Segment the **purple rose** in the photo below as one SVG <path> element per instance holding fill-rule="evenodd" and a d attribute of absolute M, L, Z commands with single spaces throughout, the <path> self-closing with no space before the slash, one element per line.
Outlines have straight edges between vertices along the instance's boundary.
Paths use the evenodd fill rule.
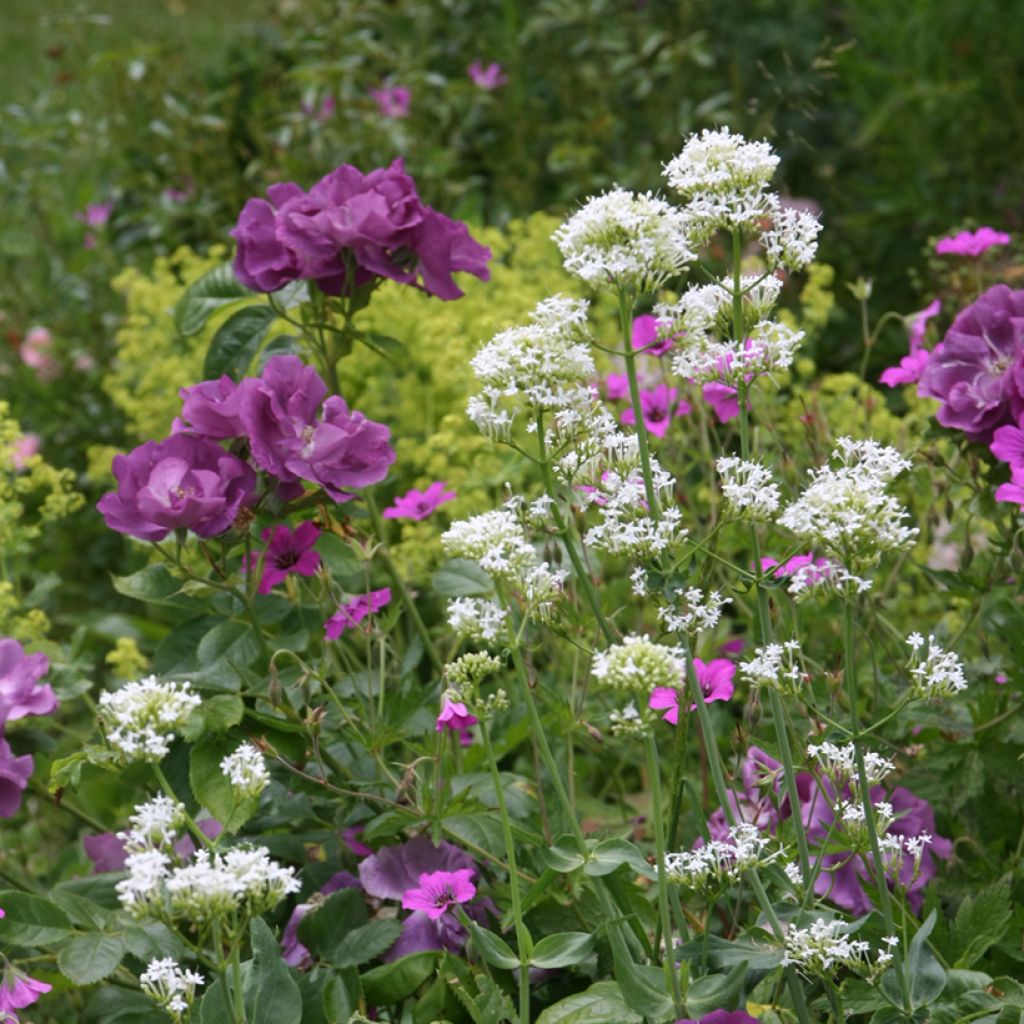
<path fill-rule="evenodd" d="M 22 794 L 33 771 L 34 763 L 32 755 L 14 756 L 6 740 L 0 737 L 0 817 L 9 818 L 17 812 L 21 804 Z"/>
<path fill-rule="evenodd" d="M 203 537 L 211 537 L 224 532 L 231 526 L 241 506 L 252 498 L 256 480 L 254 470 L 210 440 L 179 432 L 161 442 L 147 442 L 126 455 L 117 455 L 113 462 L 113 472 L 118 482 L 118 489 L 103 496 L 97 506 L 110 528 L 143 540 L 160 541 L 173 530 L 186 528 Z"/>
<path fill-rule="evenodd" d="M 287 183 L 272 186 L 266 191 L 270 201 L 254 198 L 247 201 L 231 234 L 236 239 L 237 245 L 234 267 L 235 275 L 244 286 L 254 291 L 273 292 L 303 276 L 303 267 L 298 255 L 279 241 L 277 231 L 277 208 L 302 190 L 296 185 Z"/>
<path fill-rule="evenodd" d="M 937 413 L 937 420 L 946 427 L 962 430 L 971 440 L 989 443 L 996 427 L 1013 422 L 1024 409 L 1024 290 L 1014 291 L 1000 283 L 989 289 L 972 304 L 958 314 L 940 346 L 932 354 L 921 375 L 919 394 L 937 399 L 942 403 Z"/>
<path fill-rule="evenodd" d="M 225 374 L 217 380 L 205 381 L 190 387 L 182 388 L 179 393 L 183 401 L 181 418 L 187 426 L 181 426 L 183 430 L 213 439 L 225 439 L 243 435 L 245 431 L 241 415 L 241 403 L 246 394 L 245 380 L 240 386 Z"/>
<path fill-rule="evenodd" d="M 37 685 L 39 681 L 49 670 L 49 659 L 42 653 L 26 655 L 22 646 L 17 640 L 3 637 L 0 641 L 0 727 L 6 721 L 19 719 L 27 715 L 43 716 L 51 713 L 57 708 L 57 698 L 48 684 Z"/>

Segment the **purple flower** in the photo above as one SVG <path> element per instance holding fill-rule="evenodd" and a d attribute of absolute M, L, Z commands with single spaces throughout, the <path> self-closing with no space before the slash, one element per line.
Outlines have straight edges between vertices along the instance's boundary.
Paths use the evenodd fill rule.
<path fill-rule="evenodd" d="M 1024 466 L 1024 431 L 1018 426 L 1001 426 L 995 430 L 990 448 L 992 452 L 1000 461 L 1009 463 L 1011 467 Z"/>
<path fill-rule="evenodd" d="M 60 375 L 62 365 L 52 356 L 53 340 L 51 332 L 46 327 L 36 326 L 29 330 L 19 348 L 19 355 L 23 363 L 35 372 L 39 380 L 52 381 Z"/>
<path fill-rule="evenodd" d="M 113 472 L 118 482 L 118 489 L 103 496 L 97 505 L 109 528 L 145 540 L 160 541 L 173 530 L 186 528 L 203 537 L 215 536 L 230 528 L 241 506 L 252 499 L 257 477 L 250 467 L 212 441 L 178 433 L 161 442 L 147 442 L 126 455 L 117 455 L 113 461 Z"/>
<path fill-rule="evenodd" d="M 359 836 L 361 836 L 364 830 L 363 825 L 347 826 L 342 831 L 342 836 L 343 840 L 351 852 L 358 857 L 370 856 L 374 853 L 373 849 L 360 841 Z"/>
<path fill-rule="evenodd" d="M 647 314 L 636 317 L 633 322 L 631 338 L 632 348 L 653 356 L 662 356 L 673 349 L 673 339 L 669 337 L 658 338 L 659 321 L 652 315 Z"/>
<path fill-rule="evenodd" d="M 8 961 L 0 978 L 0 1015 L 13 1015 L 15 1022 L 18 1019 L 14 1012 L 35 1003 L 41 995 L 49 992 L 53 986 L 28 976 L 16 968 Z"/>
<path fill-rule="evenodd" d="M 287 965 L 303 969 L 312 965 L 312 958 L 308 950 L 298 938 L 299 923 L 314 905 L 311 901 L 295 906 L 282 934 L 281 941 L 283 959 Z M 325 896 L 344 888 L 361 888 L 359 880 L 345 870 L 334 874 L 318 892 Z"/>
<path fill-rule="evenodd" d="M 237 225 L 231 232 L 237 243 L 234 265 L 235 275 L 243 285 L 253 291 L 274 292 L 300 277 L 314 275 L 303 272 L 306 268 L 298 254 L 278 239 L 277 228 L 277 212 L 284 203 L 304 194 L 297 185 L 290 183 L 273 184 L 267 191 L 268 200 L 253 198 L 246 202 L 239 216 Z"/>
<path fill-rule="evenodd" d="M 126 863 L 127 853 L 123 841 L 114 833 L 106 832 L 84 836 L 82 841 L 85 854 L 93 863 L 94 874 L 122 870 Z M 184 861 L 188 861 L 196 852 L 196 846 L 191 834 L 185 834 L 173 844 L 175 854 Z M 198 828 L 209 840 L 215 840 L 224 830 L 220 822 L 212 818 L 202 818 L 195 821 Z"/>
<path fill-rule="evenodd" d="M 629 396 L 629 380 L 627 374 L 610 373 L 604 379 L 605 396 L 607 401 L 617 401 L 625 399 Z"/>
<path fill-rule="evenodd" d="M 1004 245 L 1010 243 L 1010 235 L 987 226 L 979 228 L 976 232 L 962 231 L 955 235 L 943 238 L 936 243 L 935 250 L 937 254 L 955 255 L 973 258 L 977 258 L 990 248 L 997 245 Z"/>
<path fill-rule="evenodd" d="M 258 589 L 259 594 L 269 594 L 274 586 L 281 582 L 292 572 L 305 577 L 314 576 L 320 565 L 320 556 L 313 548 L 320 534 L 318 527 L 311 522 L 302 522 L 293 530 L 286 525 L 263 529 L 261 536 L 267 547 L 260 559 L 263 569 Z"/>
<path fill-rule="evenodd" d="M 662 438 L 666 433 L 672 418 L 684 416 L 691 412 L 691 407 L 686 401 L 680 399 L 678 390 L 662 383 L 655 388 L 640 391 L 641 411 L 644 423 L 649 433 Z M 625 424 L 636 424 L 634 409 L 628 408 L 621 413 L 620 421 Z"/>
<path fill-rule="evenodd" d="M 1012 422 L 1024 408 L 1024 368 L 1021 357 L 1024 350 L 1024 291 L 1014 291 L 1001 283 L 989 289 L 972 304 L 958 314 L 939 348 L 934 351 L 921 377 L 919 394 L 938 399 L 941 403 L 936 419 L 944 426 L 964 431 L 970 440 L 988 443 L 996 427 Z"/>
<path fill-rule="evenodd" d="M 391 588 L 383 588 L 360 596 L 339 607 L 338 611 L 325 623 L 325 634 L 327 639 L 335 640 L 347 629 L 354 628 L 369 615 L 375 613 L 391 601 Z"/>
<path fill-rule="evenodd" d="M 75 217 L 82 223 L 89 227 L 97 228 L 106 225 L 109 220 L 113 207 L 113 202 L 104 202 L 106 203 L 88 204 L 84 211 L 76 212 Z"/>
<path fill-rule="evenodd" d="M 901 358 L 897 366 L 889 367 L 882 372 L 879 378 L 880 382 L 892 388 L 897 386 L 919 382 L 931 357 L 931 353 L 923 348 L 919 350 Z"/>
<path fill-rule="evenodd" d="M 404 118 L 408 116 L 411 99 L 411 92 L 407 87 L 399 86 L 386 86 L 379 89 L 370 90 L 370 96 L 375 102 L 381 115 L 388 118 Z"/>
<path fill-rule="evenodd" d="M 303 114 L 316 120 L 322 123 L 329 121 L 333 117 L 336 112 L 337 104 L 335 98 L 330 95 L 326 95 L 322 99 L 318 107 L 306 102 L 302 102 L 301 106 L 301 110 Z"/>
<path fill-rule="evenodd" d="M 49 684 L 37 685 L 40 679 L 48 672 L 50 665 L 46 655 L 39 653 L 26 655 L 20 642 L 10 638 L 2 638 L 0 642 L 0 725 L 9 720 L 16 720 L 28 715 L 43 716 L 52 713 L 59 704 Z"/>
<path fill-rule="evenodd" d="M 771 575 L 781 579 L 785 579 L 799 573 L 804 577 L 804 581 L 808 586 L 813 586 L 828 578 L 832 566 L 826 558 L 817 558 L 811 553 L 793 556 L 781 565 L 773 558 L 764 556 L 761 560 L 761 568 L 763 573 L 770 569 L 774 569 Z"/>
<path fill-rule="evenodd" d="M 182 426 L 183 430 L 201 435 L 211 439 L 225 439 L 241 436 L 247 432 L 242 419 L 242 402 L 247 392 L 247 380 L 240 385 L 235 383 L 229 376 L 225 375 L 218 379 L 206 381 L 179 390 L 183 403 L 181 418 L 187 426 Z"/>
<path fill-rule="evenodd" d="M 719 647 L 719 653 L 729 655 L 741 654 L 745 648 L 745 640 L 741 637 L 733 637 L 722 643 Z"/>
<path fill-rule="evenodd" d="M 21 804 L 21 797 L 34 768 L 34 761 L 32 755 L 14 756 L 6 740 L 0 737 L 0 817 L 7 818 L 13 816 L 18 810 Z"/>
<path fill-rule="evenodd" d="M 909 345 L 911 354 L 915 353 L 922 347 L 928 323 L 941 312 L 941 303 L 940 299 L 935 299 L 925 308 L 909 316 Z"/>
<path fill-rule="evenodd" d="M 731 1011 L 720 1009 L 704 1015 L 697 1020 L 691 1019 L 683 1019 L 676 1022 L 676 1024 L 759 1024 L 758 1020 L 741 1010 Z"/>
<path fill-rule="evenodd" d="M 1011 466 L 1011 481 L 1001 484 L 996 490 L 994 495 L 995 501 L 1002 502 L 1015 503 L 1024 507 L 1024 465 Z"/>
<path fill-rule="evenodd" d="M 467 75 L 478 88 L 487 91 L 492 91 L 505 85 L 508 81 L 508 77 L 499 63 L 493 62 L 484 67 L 480 59 L 475 59 L 467 68 Z"/>
<path fill-rule="evenodd" d="M 478 724 L 478 719 L 470 713 L 464 703 L 445 700 L 443 708 L 436 720 L 436 731 L 440 732 L 447 728 L 461 733 L 473 725 Z"/>
<path fill-rule="evenodd" d="M 390 519 L 409 519 L 420 521 L 431 515 L 441 504 L 455 499 L 456 491 L 445 491 L 447 484 L 443 481 L 433 482 L 425 491 L 412 489 L 402 496 L 395 499 L 394 504 L 383 511 L 383 517 Z"/>
<path fill-rule="evenodd" d="M 702 397 L 711 407 L 716 417 L 720 423 L 728 422 L 739 416 L 738 392 L 736 388 L 717 381 L 703 383 L 702 390 Z"/>
<path fill-rule="evenodd" d="M 726 659 L 715 659 L 707 663 L 695 657 L 693 661 L 696 675 L 705 703 L 721 700 L 730 700 L 734 691 L 735 664 Z M 655 687 L 649 699 L 649 708 L 657 710 L 666 710 L 662 719 L 674 725 L 678 724 L 680 690 L 672 687 Z M 696 702 L 690 705 L 691 712 L 697 708 Z"/>
<path fill-rule="evenodd" d="M 457 870 L 453 872 L 439 871 L 421 874 L 418 879 L 418 887 L 407 890 L 402 896 L 402 909 L 424 912 L 432 921 L 436 921 L 452 907 L 468 902 L 476 896 L 476 888 L 471 881 L 476 873 L 474 868 Z"/>

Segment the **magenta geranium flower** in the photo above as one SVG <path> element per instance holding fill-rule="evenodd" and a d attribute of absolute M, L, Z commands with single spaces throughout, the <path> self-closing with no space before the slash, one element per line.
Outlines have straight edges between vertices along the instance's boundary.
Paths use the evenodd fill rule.
<path fill-rule="evenodd" d="M 50 664 L 48 658 L 42 653 L 26 654 L 21 644 L 12 638 L 2 638 L 0 642 L 0 728 L 5 721 L 19 719 L 28 715 L 43 716 L 52 713 L 58 706 L 57 698 L 48 684 L 39 685 L 39 681 L 49 670 Z"/>
<path fill-rule="evenodd" d="M 739 417 L 738 392 L 736 388 L 717 381 L 703 383 L 702 390 L 702 397 L 711 407 L 716 417 L 721 424 Z"/>
<path fill-rule="evenodd" d="M 683 1019 L 676 1022 L 676 1024 L 759 1024 L 758 1020 L 741 1010 L 731 1011 L 720 1009 L 704 1015 L 698 1019 Z"/>
<path fill-rule="evenodd" d="M 1018 426 L 1007 425 L 997 428 L 994 433 L 990 449 L 999 460 L 1008 463 L 1013 467 L 1024 465 L 1024 431 Z"/>
<path fill-rule="evenodd" d="M 463 731 L 478 723 L 478 719 L 470 713 L 464 703 L 445 700 L 443 708 L 436 720 L 436 731 L 441 732 L 446 728 L 460 733 L 460 739 Z"/>
<path fill-rule="evenodd" d="M 456 499 L 456 491 L 445 491 L 447 485 L 443 480 L 432 483 L 425 491 L 412 489 L 402 496 L 396 498 L 393 505 L 383 511 L 383 517 L 391 519 L 410 519 L 418 521 L 428 518 L 441 504 Z"/>
<path fill-rule="evenodd" d="M 902 385 L 916 383 L 920 380 L 932 354 L 928 350 L 920 349 L 919 350 L 901 358 L 898 365 L 886 368 L 879 377 L 879 381 L 891 388 Z"/>
<path fill-rule="evenodd" d="M 644 423 L 649 433 L 662 438 L 666 433 L 672 418 L 688 415 L 691 411 L 691 406 L 684 400 L 680 399 L 678 389 L 662 384 L 654 388 L 640 391 L 641 411 Z M 627 408 L 620 414 L 620 421 L 625 424 L 635 425 L 636 420 L 633 408 Z"/>
<path fill-rule="evenodd" d="M 328 640 L 335 640 L 347 629 L 355 628 L 369 615 L 378 611 L 391 601 L 391 588 L 383 588 L 360 596 L 339 607 L 338 611 L 325 623 L 325 633 Z"/>
<path fill-rule="evenodd" d="M 485 67 L 480 59 L 475 59 L 467 68 L 467 74 L 473 83 L 477 87 L 486 91 L 492 91 L 506 85 L 509 77 L 504 72 L 502 66 L 496 62 L 492 62 Z"/>
<path fill-rule="evenodd" d="M 806 583 L 813 585 L 827 578 L 830 574 L 831 566 L 827 558 L 817 558 L 811 553 L 793 556 L 784 563 L 780 564 L 776 559 L 769 557 L 762 557 L 761 562 L 762 572 L 774 570 L 770 575 L 780 578 L 788 578 L 798 573 L 804 574 Z"/>
<path fill-rule="evenodd" d="M 629 396 L 629 382 L 627 374 L 609 373 L 604 379 L 604 386 L 605 396 L 608 401 L 617 401 L 625 399 Z"/>
<path fill-rule="evenodd" d="M 316 525 L 308 521 L 299 524 L 294 530 L 285 525 L 264 529 L 261 535 L 267 549 L 260 558 L 263 568 L 258 590 L 259 594 L 269 594 L 274 586 L 281 582 L 292 572 L 305 577 L 314 576 L 321 563 L 320 555 L 313 548 L 321 532 Z"/>
<path fill-rule="evenodd" d="M 103 202 L 105 203 L 88 204 L 84 211 L 75 212 L 75 218 L 87 226 L 95 228 L 104 226 L 109 220 L 113 207 L 113 202 Z"/>
<path fill-rule="evenodd" d="M 962 231 L 952 236 L 942 238 L 936 243 L 935 250 L 937 254 L 954 255 L 972 258 L 978 258 L 991 247 L 1010 243 L 1010 235 L 985 226 L 973 232 L 969 231 Z"/>
<path fill-rule="evenodd" d="M 388 118 L 404 118 L 408 116 L 411 100 L 411 91 L 405 86 L 387 86 L 382 88 L 370 90 L 370 96 L 375 102 L 381 115 Z"/>
<path fill-rule="evenodd" d="M 476 888 L 471 881 L 476 872 L 472 869 L 462 869 L 454 871 L 440 871 L 420 874 L 417 887 L 406 891 L 402 898 L 402 907 L 409 910 L 422 911 L 432 920 L 440 918 L 450 907 L 467 902 L 476 896 Z"/>
<path fill-rule="evenodd" d="M 694 666 L 696 676 L 706 703 L 721 700 L 729 700 L 734 692 L 734 677 L 736 669 L 734 663 L 726 659 L 714 659 L 707 663 L 698 658 L 693 658 Z M 682 690 L 672 687 L 655 687 L 649 699 L 649 708 L 656 710 L 665 710 L 662 719 L 674 725 L 678 724 L 679 704 Z M 691 703 L 690 710 L 696 710 L 696 703 Z"/>
<path fill-rule="evenodd" d="M 11 1014 L 36 1002 L 40 996 L 49 992 L 53 986 L 30 977 L 19 970 L 8 961 L 0 981 L 0 1014 Z"/>
<path fill-rule="evenodd" d="M 631 338 L 632 348 L 657 357 L 665 354 L 673 349 L 673 339 L 669 337 L 658 338 L 659 321 L 653 315 L 647 314 L 636 317 L 633 322 Z"/>
<path fill-rule="evenodd" d="M 995 500 L 1000 502 L 1015 503 L 1024 507 L 1024 464 L 1011 467 L 1011 480 L 1000 485 L 996 490 L 994 496 Z"/>

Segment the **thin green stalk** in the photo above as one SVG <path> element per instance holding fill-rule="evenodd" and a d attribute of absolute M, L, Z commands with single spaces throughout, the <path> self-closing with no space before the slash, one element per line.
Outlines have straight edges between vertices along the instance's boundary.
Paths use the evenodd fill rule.
<path fill-rule="evenodd" d="M 620 290 L 619 295 L 620 322 L 623 339 L 623 352 L 629 386 L 631 404 L 635 420 L 634 424 L 637 436 L 647 502 L 652 518 L 657 521 L 660 515 L 654 487 L 650 461 L 648 433 L 644 419 L 637 378 L 635 353 L 632 347 L 632 301 L 624 290 Z"/>
<path fill-rule="evenodd" d="M 667 845 L 669 849 L 676 849 L 685 783 L 684 771 L 688 745 L 689 729 L 689 716 L 685 715 L 677 724 L 675 734 L 669 825 L 667 836 Z"/>
<path fill-rule="evenodd" d="M 648 735 L 645 739 L 645 744 L 652 803 L 651 814 L 654 826 L 657 866 L 658 901 L 661 927 L 664 944 L 664 952 L 662 962 L 668 990 L 672 993 L 674 1008 L 677 1016 L 683 1012 L 683 1006 L 673 952 L 673 933 L 669 908 L 665 859 L 666 854 L 661 794 L 660 767 L 653 736 Z"/>
<path fill-rule="evenodd" d="M 240 958 L 239 945 L 236 941 L 232 948 L 230 962 L 230 971 L 232 982 L 233 1009 L 239 1024 L 245 1024 L 246 1016 Z"/>
<path fill-rule="evenodd" d="M 199 849 L 205 849 L 211 845 L 209 838 L 204 834 L 188 811 L 183 811 L 187 828 L 196 840 Z M 179 799 L 170 784 L 159 763 L 152 763 L 151 766 L 158 783 L 166 796 L 176 803 L 180 803 Z"/>

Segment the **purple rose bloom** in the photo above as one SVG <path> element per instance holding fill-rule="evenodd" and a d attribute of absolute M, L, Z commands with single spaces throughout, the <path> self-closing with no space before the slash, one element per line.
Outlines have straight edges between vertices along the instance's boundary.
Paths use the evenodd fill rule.
<path fill-rule="evenodd" d="M 958 314 L 939 348 L 934 351 L 921 376 L 919 394 L 937 399 L 942 403 L 936 418 L 943 426 L 964 431 L 970 440 L 988 443 L 996 427 L 1013 421 L 1024 408 L 1024 290 L 1014 291 L 1000 283 L 989 289 L 972 304 Z"/>
<path fill-rule="evenodd" d="M 0 817 L 9 818 L 17 812 L 21 804 L 22 794 L 33 771 L 34 763 L 32 755 L 14 756 L 6 740 L 0 737 Z"/>
<path fill-rule="evenodd" d="M 234 265 L 235 275 L 244 286 L 254 291 L 273 292 L 303 276 L 303 266 L 298 254 L 288 248 L 279 240 L 277 232 L 277 211 L 280 206 L 303 191 L 291 182 L 271 186 L 267 191 L 269 201 L 257 198 L 249 199 L 241 211 L 237 225 L 231 232 L 237 243 Z"/>
<path fill-rule="evenodd" d="M 37 685 L 40 678 L 49 671 L 49 659 L 42 653 L 26 655 L 22 646 L 17 640 L 3 637 L 0 641 L 0 725 L 9 720 L 16 720 L 28 715 L 44 716 L 52 713 L 59 704 L 49 684 Z"/>
<path fill-rule="evenodd" d="M 452 275 L 453 271 L 467 272 L 484 281 L 490 280 L 490 272 L 487 264 L 491 257 L 490 249 L 472 239 L 466 224 L 452 220 L 444 215 L 427 207 L 419 239 L 415 248 L 417 258 L 416 269 L 422 278 L 423 290 L 444 300 L 454 300 L 465 294 L 455 283 Z"/>
<path fill-rule="evenodd" d="M 175 529 L 186 528 L 205 538 L 225 532 L 232 524 L 241 506 L 252 498 L 256 482 L 255 474 L 250 467 L 212 441 L 178 433 L 161 442 L 147 442 L 127 455 L 117 455 L 113 462 L 113 472 L 118 482 L 118 489 L 103 496 L 97 505 L 109 528 L 145 540 L 160 541 Z"/>
<path fill-rule="evenodd" d="M 241 412 L 241 405 L 251 383 L 251 378 L 237 385 L 229 376 L 225 375 L 217 380 L 206 381 L 179 390 L 183 403 L 181 418 L 187 426 L 182 425 L 182 430 L 213 439 L 223 439 L 241 436 L 245 433 Z"/>

